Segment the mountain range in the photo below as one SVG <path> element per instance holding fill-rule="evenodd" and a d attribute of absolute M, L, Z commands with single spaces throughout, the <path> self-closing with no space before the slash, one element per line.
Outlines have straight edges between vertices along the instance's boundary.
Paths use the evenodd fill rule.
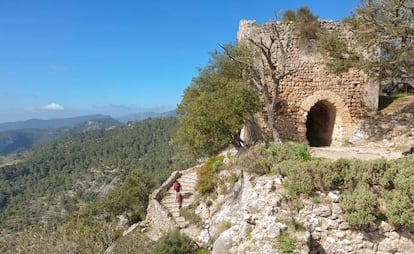
<path fill-rule="evenodd" d="M 100 129 L 105 129 L 119 125 L 126 122 L 139 121 L 150 118 L 177 116 L 175 111 L 162 112 L 164 113 L 146 112 L 138 113 L 114 118 L 110 116 L 101 114 L 67 118 L 61 118 L 45 120 L 37 119 L 33 119 L 15 122 L 0 123 L 0 154 L 6 155 L 13 153 L 22 152 L 31 148 L 36 145 L 46 143 L 54 139 L 65 136 L 86 131 Z"/>
<path fill-rule="evenodd" d="M 126 123 L 124 122 L 134 121 L 138 121 L 150 118 L 167 117 L 176 117 L 178 116 L 175 110 L 170 110 L 172 111 L 160 112 L 162 113 L 150 112 L 141 112 L 133 114 L 131 114 L 114 118 L 121 122 Z"/>

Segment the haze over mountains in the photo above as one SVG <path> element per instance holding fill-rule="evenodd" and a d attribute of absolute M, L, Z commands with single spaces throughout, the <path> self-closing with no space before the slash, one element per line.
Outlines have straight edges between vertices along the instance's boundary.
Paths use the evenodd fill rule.
<path fill-rule="evenodd" d="M 43 144 L 60 137 L 92 130 L 101 129 L 105 129 L 116 126 L 129 121 L 139 121 L 150 118 L 177 116 L 175 111 L 162 112 L 164 113 L 145 112 L 128 115 L 116 118 L 106 115 L 91 115 L 76 117 L 44 120 L 38 119 L 32 119 L 24 121 L 0 123 L 0 153 L 5 155 L 13 153 L 20 152 L 27 150 L 38 144 Z"/>
<path fill-rule="evenodd" d="M 170 111 L 158 113 L 154 112 L 141 112 L 118 117 L 113 117 L 108 115 L 104 115 L 100 114 L 66 118 L 58 118 L 45 120 L 41 119 L 32 119 L 21 121 L 0 123 L 0 131 L 24 129 L 42 129 L 59 128 L 76 124 L 91 120 L 106 118 L 113 118 L 113 119 L 123 123 L 130 121 L 136 121 L 143 120 L 149 118 L 177 116 L 174 109 Z"/>

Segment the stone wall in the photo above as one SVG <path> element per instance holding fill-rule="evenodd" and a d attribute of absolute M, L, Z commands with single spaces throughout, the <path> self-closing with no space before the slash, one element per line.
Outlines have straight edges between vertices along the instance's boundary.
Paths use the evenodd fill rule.
<path fill-rule="evenodd" d="M 182 171 L 177 171 L 173 172 L 167 180 L 157 189 L 149 196 L 149 203 L 147 209 L 147 213 L 146 220 L 140 223 L 141 231 L 145 233 L 151 240 L 156 241 L 164 234 L 175 229 L 178 229 L 179 227 L 172 215 L 168 210 L 168 209 L 161 204 L 161 200 L 165 197 L 163 197 L 168 190 L 172 188 L 174 181 L 178 179 L 183 175 L 193 172 L 201 166 L 199 165 Z M 136 225 L 134 225 L 131 230 L 126 231 L 130 232 L 135 229 Z"/>
<path fill-rule="evenodd" d="M 306 48 L 299 46 L 297 38 L 293 37 L 293 41 L 289 48 L 289 57 L 291 66 L 295 69 L 294 73 L 282 80 L 279 89 L 282 108 L 276 114 L 276 126 L 283 139 L 303 141 L 307 139 L 307 126 L 308 114 L 314 105 L 319 102 L 329 106 L 328 110 L 335 116 L 332 132 L 332 144 L 340 145 L 353 135 L 356 124 L 366 116 L 376 111 L 378 107 L 378 84 L 369 81 L 366 75 L 361 70 L 351 69 L 347 72 L 338 75 L 330 72 L 326 64 L 326 60 L 320 52 L 319 46 L 314 41 L 314 45 Z M 255 21 L 241 20 L 237 40 L 241 42 L 249 38 L 265 38 L 270 29 L 269 24 L 257 25 Z M 353 34 L 344 23 L 329 21 L 320 21 L 320 27 L 322 31 L 336 31 L 348 43 L 349 47 L 357 48 Z M 264 109 L 262 120 L 262 127 L 266 113 Z"/>

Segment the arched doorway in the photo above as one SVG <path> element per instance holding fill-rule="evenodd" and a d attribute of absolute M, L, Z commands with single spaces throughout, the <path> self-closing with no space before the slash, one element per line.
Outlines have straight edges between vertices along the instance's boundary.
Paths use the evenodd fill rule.
<path fill-rule="evenodd" d="M 332 136 L 334 128 L 336 116 L 336 109 L 333 104 L 326 100 L 321 100 L 311 107 L 307 115 L 306 126 L 306 137 L 308 141 L 310 146 L 318 147 L 325 146 L 330 146 L 332 142 Z"/>

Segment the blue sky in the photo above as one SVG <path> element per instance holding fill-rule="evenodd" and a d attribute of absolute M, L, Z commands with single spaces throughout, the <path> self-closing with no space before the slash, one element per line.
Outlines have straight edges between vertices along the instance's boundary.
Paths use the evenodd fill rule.
<path fill-rule="evenodd" d="M 265 0 L 261 1 L 241 0 L 178 0 L 124 1 L 88 0 L 26 0 L 0 0 L 0 122 L 16 121 L 37 118 L 44 119 L 75 116 L 98 113 L 119 116 L 144 111 L 160 112 L 174 109 L 181 100 L 184 90 L 198 73 L 197 68 L 205 66 L 209 58 L 209 52 L 219 48 L 218 45 L 235 41 L 240 19 L 253 19 L 260 23 L 266 22 L 278 11 L 308 6 L 314 14 L 323 19 L 338 20 L 350 15 L 359 2 L 358 0 L 288 0 Z"/>

